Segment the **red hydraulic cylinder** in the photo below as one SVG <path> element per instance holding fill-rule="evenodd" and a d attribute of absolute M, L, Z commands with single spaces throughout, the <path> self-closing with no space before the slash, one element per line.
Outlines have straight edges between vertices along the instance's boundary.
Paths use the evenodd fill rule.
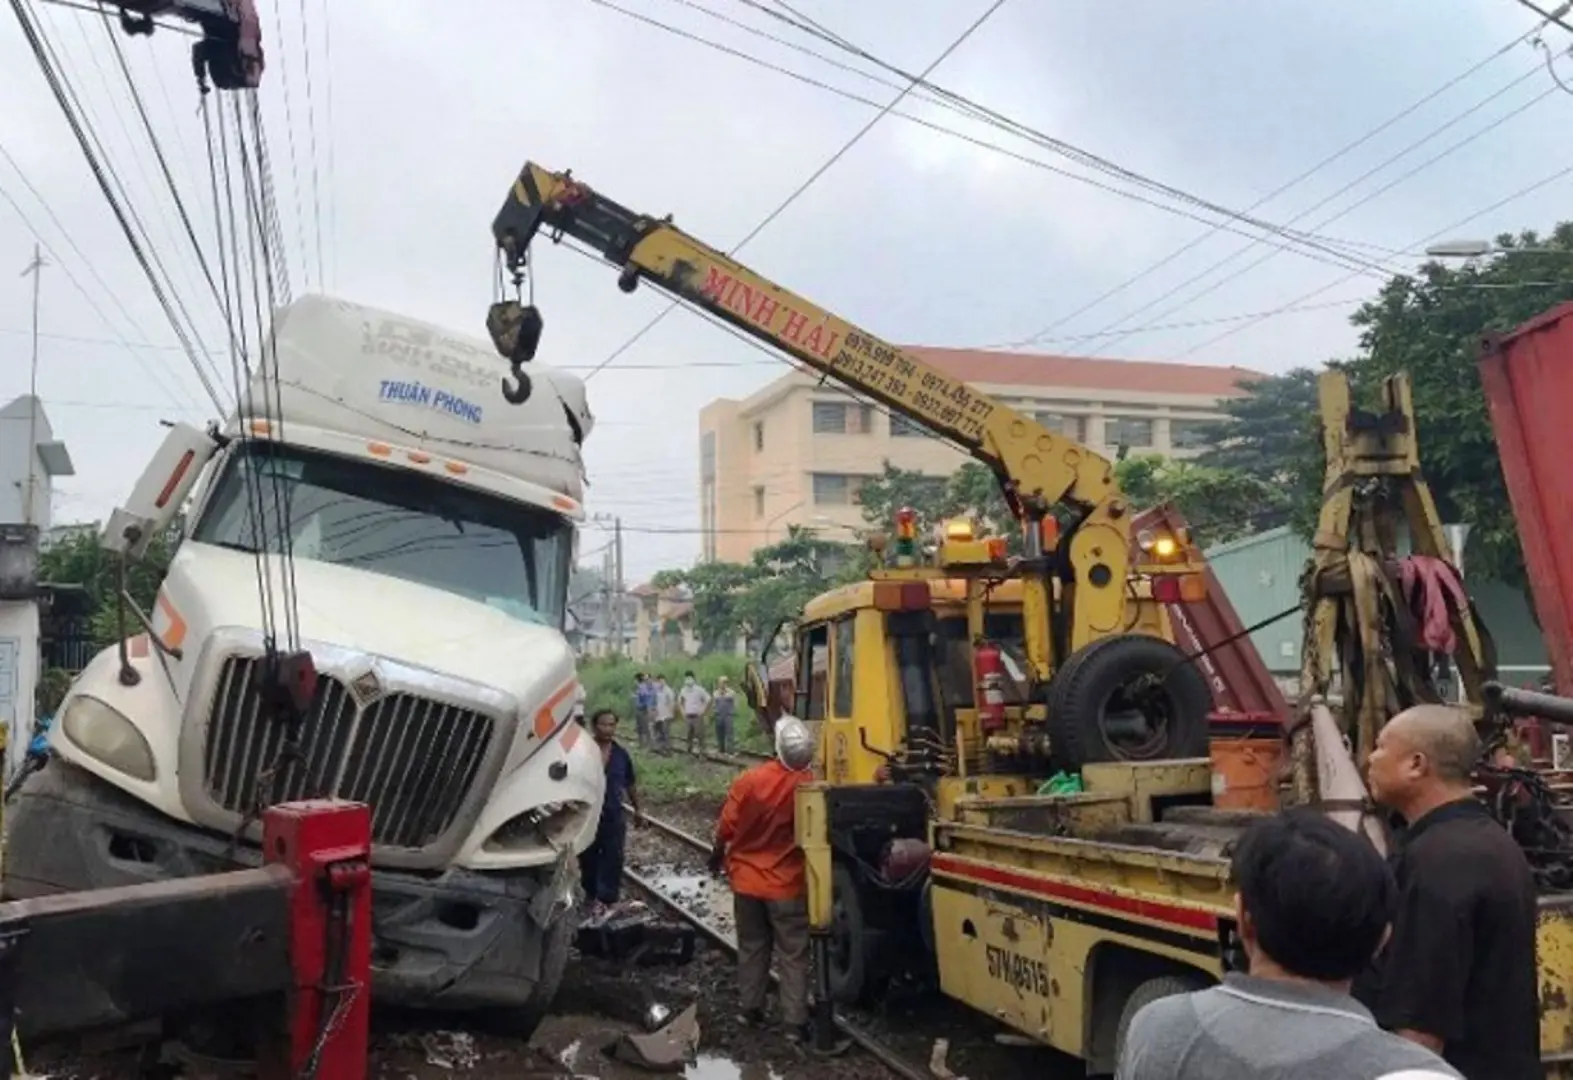
<path fill-rule="evenodd" d="M 289 899 L 289 947 L 292 976 L 283 1039 L 264 1056 L 262 1080 L 365 1080 L 370 1010 L 371 911 L 370 818 L 367 806 L 333 799 L 282 804 L 264 812 L 264 849 L 266 861 L 289 866 L 296 880 Z"/>

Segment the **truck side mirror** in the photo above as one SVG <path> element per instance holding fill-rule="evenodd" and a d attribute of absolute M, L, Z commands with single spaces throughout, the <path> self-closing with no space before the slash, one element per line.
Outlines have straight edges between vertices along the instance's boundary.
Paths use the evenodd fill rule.
<path fill-rule="evenodd" d="M 220 445 L 208 431 L 183 423 L 175 423 L 136 484 L 126 504 L 113 510 L 99 541 L 105 549 L 133 559 L 142 557 L 154 537 L 164 532 L 178 513 L 203 469 Z"/>

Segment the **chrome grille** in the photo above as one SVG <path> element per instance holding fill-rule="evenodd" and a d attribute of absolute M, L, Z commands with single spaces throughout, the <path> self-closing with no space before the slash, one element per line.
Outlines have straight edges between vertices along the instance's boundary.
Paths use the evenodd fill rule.
<path fill-rule="evenodd" d="M 215 804 L 232 813 L 248 816 L 268 803 L 333 796 L 366 803 L 372 810 L 373 844 L 418 849 L 437 840 L 453 824 L 481 768 L 494 732 L 494 718 L 478 711 L 405 693 L 392 693 L 360 708 L 346 684 L 327 674 L 319 675 L 317 692 L 296 739 L 298 752 L 281 757 L 290 733 L 287 725 L 267 717 L 259 694 L 262 660 L 243 656 L 225 660 L 210 711 L 203 754 L 205 791 Z"/>

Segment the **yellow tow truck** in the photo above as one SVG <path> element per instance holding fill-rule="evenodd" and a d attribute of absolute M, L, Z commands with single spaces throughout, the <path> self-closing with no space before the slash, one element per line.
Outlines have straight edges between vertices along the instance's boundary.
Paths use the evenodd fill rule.
<path fill-rule="evenodd" d="M 527 163 L 493 222 L 493 235 L 516 292 L 492 305 L 487 327 L 518 381 L 503 392 L 517 402 L 531 393 L 527 370 L 543 327 L 539 313 L 520 299 L 532 241 L 541 234 L 585 245 L 616 268 L 624 292 L 647 282 L 950 441 L 990 467 L 1023 527 L 1024 556 L 1008 559 L 1003 542 L 957 528 L 936 539 L 934 560 L 920 558 L 910 516 L 896 522 L 884 569 L 811 605 L 797 634 L 796 712 L 822 699 L 822 781 L 799 792 L 798 836 L 807 858 L 818 1001 L 830 1008 L 833 945 L 843 947 L 841 996 L 864 994 L 878 982 L 853 968 L 879 950 L 836 929 L 874 884 L 907 903 L 905 919 L 884 928 L 897 949 L 916 954 L 912 932 L 926 944 L 945 994 L 1086 1062 L 1090 1073 L 1112 1072 L 1128 1020 L 1145 1002 L 1212 982 L 1236 961 L 1228 847 L 1252 814 L 1215 807 L 1208 749 L 1208 688 L 1188 656 L 1172 643 L 1160 604 L 1202 598 L 1204 567 L 1184 534 L 1132 535 L 1133 509 L 1116 488 L 1109 461 L 766 279 L 662 219 L 632 212 L 570 176 Z M 1542 964 L 1544 1042 L 1550 1055 L 1569 1041 L 1569 979 Z M 1347 508 L 1339 502 L 1325 522 L 1345 527 L 1318 543 L 1353 550 Z M 1553 911 L 1543 927 L 1543 941 L 1559 942 L 1568 925 Z M 750 696 L 761 705 L 768 695 L 762 667 L 750 678 Z M 1301 767 L 1295 792 L 1315 792 Z"/>

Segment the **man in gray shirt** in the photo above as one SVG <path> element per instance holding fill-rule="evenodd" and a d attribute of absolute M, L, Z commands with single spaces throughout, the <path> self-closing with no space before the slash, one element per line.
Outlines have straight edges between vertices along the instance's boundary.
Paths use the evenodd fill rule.
<path fill-rule="evenodd" d="M 1251 974 L 1228 973 L 1221 986 L 1154 999 L 1133 1016 L 1119 1052 L 1118 1080 L 1440 1080 L 1460 1077 L 1441 1058 L 1413 1042 L 1380 1030 L 1369 1012 L 1350 995 L 1351 984 L 1386 940 L 1396 905 L 1396 885 L 1387 864 L 1363 838 L 1313 811 L 1293 811 L 1253 823 L 1238 843 L 1233 861 L 1238 929 Z"/>

